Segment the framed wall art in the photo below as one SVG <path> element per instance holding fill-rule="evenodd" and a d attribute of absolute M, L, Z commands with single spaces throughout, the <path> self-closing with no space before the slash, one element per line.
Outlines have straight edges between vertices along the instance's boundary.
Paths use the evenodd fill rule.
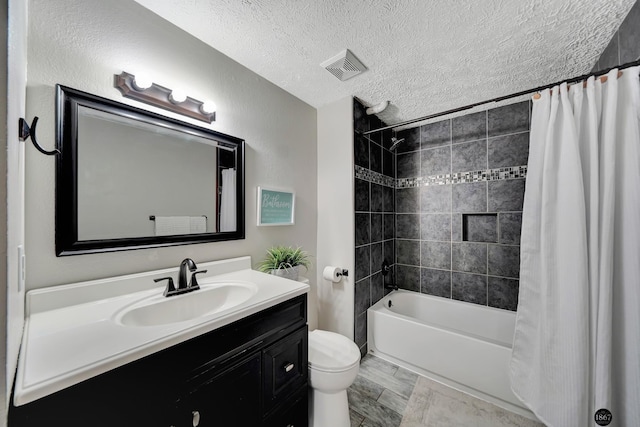
<path fill-rule="evenodd" d="M 257 196 L 257 226 L 293 225 L 295 216 L 295 193 L 292 191 L 263 187 L 258 187 Z"/>

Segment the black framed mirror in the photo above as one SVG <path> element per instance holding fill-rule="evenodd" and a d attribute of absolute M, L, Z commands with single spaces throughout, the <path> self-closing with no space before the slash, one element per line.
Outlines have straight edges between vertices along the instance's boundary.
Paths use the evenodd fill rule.
<path fill-rule="evenodd" d="M 244 211 L 244 140 L 60 85 L 56 85 L 57 148 L 63 153 L 57 156 L 56 181 L 56 255 L 63 256 L 241 239 L 245 237 Z"/>

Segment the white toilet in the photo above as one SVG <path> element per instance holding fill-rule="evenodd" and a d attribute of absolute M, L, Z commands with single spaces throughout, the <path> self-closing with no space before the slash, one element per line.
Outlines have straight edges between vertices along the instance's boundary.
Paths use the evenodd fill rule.
<path fill-rule="evenodd" d="M 315 330 L 309 333 L 309 350 L 308 354 L 309 364 L 310 401 L 309 414 L 309 427 L 350 427 L 350 420 L 346 389 L 353 383 L 359 371 L 360 353 L 358 346 L 352 341 L 344 336 L 333 332 L 319 330 Z"/>

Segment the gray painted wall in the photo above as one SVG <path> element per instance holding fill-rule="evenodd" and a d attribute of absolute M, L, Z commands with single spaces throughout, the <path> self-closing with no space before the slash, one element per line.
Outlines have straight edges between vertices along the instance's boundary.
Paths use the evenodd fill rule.
<path fill-rule="evenodd" d="M 353 206 L 350 201 L 354 198 L 352 181 L 353 177 L 353 153 L 352 149 L 353 131 L 352 111 L 353 101 L 352 97 L 347 97 L 318 109 L 318 253 L 317 257 L 318 273 L 318 286 L 319 328 L 339 333 L 349 338 L 353 338 L 354 273 L 355 269 L 353 252 L 354 238 Z M 347 269 L 349 273 L 336 284 L 323 278 L 323 270 L 327 265 Z"/>
<path fill-rule="evenodd" d="M 8 335 L 7 322 L 7 284 L 8 280 L 7 273 L 7 205 L 3 204 L 0 208 L 0 325 L 0 363 L 5 366 L 7 361 L 7 339 Z M 0 198 L 6 200 L 7 195 L 6 176 L 7 169 L 8 127 L 7 107 L 9 102 L 7 98 L 7 56 L 3 55 L 0 61 L 0 100 L 0 115 L 2 119 L 0 125 L 0 134 L 4 143 L 4 149 L 0 150 Z M 6 425 L 7 398 L 9 391 L 7 385 L 7 379 L 11 377 L 5 369 L 0 374 L 0 425 Z M 0 4 L 1 10 L 1 18 L 3 23 L 0 38 L 4 53 L 8 53 L 7 45 L 8 23 L 8 2 L 3 0 Z"/>
<path fill-rule="evenodd" d="M 2 355 L 6 355 L 5 374 L 1 386 L 3 393 L 6 389 L 4 403 L 8 403 L 13 383 L 24 322 L 24 285 L 20 279 L 18 248 L 25 243 L 24 225 L 25 144 L 18 140 L 18 119 L 25 116 L 25 96 L 27 61 L 27 3 L 20 0 L 11 0 L 3 3 L 4 22 L 8 22 L 8 30 L 2 33 L 8 35 L 5 44 L 7 50 L 6 79 L 6 132 L 1 133 L 6 137 L 6 176 L 6 192 L 7 210 L 6 233 L 0 233 L 6 237 L 6 271 L 6 304 L 1 305 L 2 319 L 6 321 L 6 354 L 3 348 Z M 0 426 L 7 422 L 3 415 L 0 419 Z"/>
<path fill-rule="evenodd" d="M 40 116 L 38 136 L 44 146 L 52 147 L 55 136 L 55 84 L 60 84 L 156 112 L 242 138 L 246 141 L 246 240 L 56 258 L 54 250 L 54 219 L 55 161 L 31 149 L 27 150 L 26 224 L 27 256 L 27 290 L 98 278 L 177 266 L 184 257 L 192 257 L 196 262 L 250 255 L 256 264 L 270 246 L 280 244 L 301 246 L 315 257 L 317 218 L 317 129 L 315 109 L 132 1 L 73 0 L 61 2 L 34 0 L 29 3 L 29 23 L 27 117 Z M 124 98 L 113 86 L 114 75 L 124 70 L 135 74 L 146 73 L 155 82 L 169 88 L 180 88 L 195 99 L 212 99 L 217 105 L 217 121 L 209 125 Z M 296 193 L 296 225 L 283 227 L 256 227 L 256 189 L 259 185 L 294 189 Z M 315 289 L 316 268 L 315 264 L 307 274 L 311 280 L 309 322 L 312 328 L 316 324 Z"/>

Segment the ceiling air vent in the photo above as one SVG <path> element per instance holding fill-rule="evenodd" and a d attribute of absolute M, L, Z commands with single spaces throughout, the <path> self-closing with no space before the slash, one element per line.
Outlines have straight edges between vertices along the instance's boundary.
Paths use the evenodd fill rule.
<path fill-rule="evenodd" d="M 340 80 L 344 81 L 356 76 L 367 70 L 367 69 L 355 56 L 350 50 L 347 49 L 320 64 L 324 68 Z"/>

